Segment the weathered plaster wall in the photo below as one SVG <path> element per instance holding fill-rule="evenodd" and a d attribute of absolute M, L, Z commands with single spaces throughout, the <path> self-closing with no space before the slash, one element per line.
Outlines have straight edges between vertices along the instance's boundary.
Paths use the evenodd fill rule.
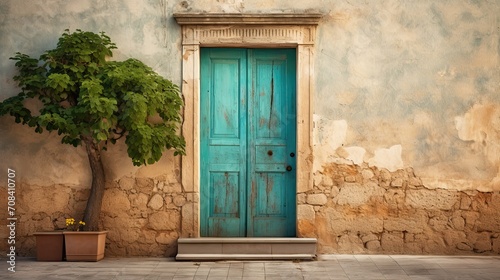
<path fill-rule="evenodd" d="M 500 104 L 499 85 L 500 80 L 499 57 L 499 18 L 500 4 L 488 1 L 370 1 L 363 5 L 360 1 L 337 2 L 329 10 L 324 22 L 319 28 L 317 56 L 317 90 L 315 111 L 317 122 L 316 150 L 330 151 L 322 154 L 317 152 L 316 170 L 320 170 L 325 163 L 350 161 L 356 164 L 363 162 L 393 171 L 410 166 L 422 177 L 426 187 L 465 190 L 500 190 L 498 183 L 499 154 L 494 151 L 499 142 L 498 109 Z"/>
<path fill-rule="evenodd" d="M 174 12 L 234 12 L 257 13 L 313 11 L 324 14 L 317 33 L 314 106 L 314 189 L 298 194 L 298 225 L 300 236 L 318 236 L 321 252 L 369 252 L 432 253 L 499 252 L 500 221 L 495 216 L 499 209 L 500 173 L 500 60 L 500 4 L 495 1 L 380 1 L 196 0 L 111 0 L 107 1 L 89 0 L 6 0 L 0 2 L 0 101 L 17 93 L 14 81 L 15 68 L 8 58 L 18 51 L 35 56 L 55 46 L 57 39 L 66 28 L 106 32 L 118 46 L 114 59 L 138 58 L 177 84 L 181 83 L 181 63 L 180 28 L 171 17 Z M 121 142 L 104 155 L 109 183 L 102 223 L 115 231 L 108 238 L 108 253 L 118 255 L 171 255 L 175 250 L 175 240 L 183 231 L 182 221 L 196 219 L 195 196 L 187 195 L 180 183 L 180 160 L 167 153 L 159 163 L 146 167 L 133 167 L 125 153 L 126 147 Z M 9 116 L 0 119 L 0 173 L 9 167 L 17 170 L 18 192 L 20 254 L 33 254 L 33 232 L 61 226 L 62 217 L 80 215 L 84 206 L 82 199 L 89 185 L 90 173 L 83 149 L 60 145 L 57 135 L 36 134 L 27 128 L 14 124 Z M 7 219 L 3 209 L 0 213 L 0 227 Z M 7 203 L 3 194 L 0 198 L 0 208 Z M 0 182 L 0 192 L 6 193 L 4 183 Z M 1 241 L 0 250 L 8 244 Z"/>
<path fill-rule="evenodd" d="M 140 59 L 159 73 L 179 84 L 181 67 L 179 53 L 180 43 L 179 28 L 170 16 L 175 4 L 171 4 L 166 1 L 107 1 L 88 0 L 84 1 L 1 1 L 0 6 L 0 50 L 0 101 L 18 92 L 12 79 L 15 74 L 14 63 L 9 58 L 19 51 L 36 57 L 45 50 L 54 48 L 58 39 L 65 29 L 79 29 L 97 32 L 105 31 L 117 45 L 118 49 L 114 51 L 114 59 L 121 60 L 131 57 Z M 9 166 L 17 168 L 23 175 L 20 179 L 24 182 L 42 185 L 55 183 L 59 184 L 78 185 L 89 183 L 89 170 L 84 150 L 58 145 L 59 137 L 47 134 L 38 135 L 16 124 L 8 117 L 3 117 L 0 123 L 0 133 L 2 137 L 0 144 L 0 152 L 4 160 L 0 164 L 2 170 Z M 105 157 L 108 179 L 115 180 L 125 176 L 157 176 L 171 171 L 171 159 L 167 157 L 157 165 L 140 168 L 134 168 L 128 159 L 125 145 L 120 145 L 111 148 Z"/>

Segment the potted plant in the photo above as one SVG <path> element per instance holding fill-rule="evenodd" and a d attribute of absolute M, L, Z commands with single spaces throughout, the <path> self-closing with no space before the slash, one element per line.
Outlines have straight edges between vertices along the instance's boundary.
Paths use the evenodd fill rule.
<path fill-rule="evenodd" d="M 66 225 L 67 229 L 64 233 L 65 251 L 66 261 L 98 261 L 104 258 L 105 248 L 105 243 L 107 231 L 82 231 L 86 223 L 82 221 L 76 222 L 74 218 L 66 218 Z"/>
<path fill-rule="evenodd" d="M 139 60 L 109 61 L 116 46 L 104 32 L 98 34 L 79 30 L 71 33 L 67 29 L 59 39 L 56 49 L 46 51 L 37 59 L 18 52 L 13 58 L 19 71 L 14 78 L 21 90 L 19 94 L 0 102 L 0 116 L 8 114 L 14 117 L 16 122 L 33 127 L 36 133 L 56 131 L 61 136 L 61 143 L 85 147 L 92 175 L 89 197 L 84 213 L 82 231 L 99 231 L 99 220 L 106 179 L 102 159 L 102 151 L 107 149 L 108 144 L 114 144 L 124 136 L 129 156 L 135 166 L 152 164 L 158 161 L 166 149 L 174 149 L 176 155 L 185 153 L 185 141 L 178 131 L 181 123 L 181 109 L 183 104 L 178 86 L 158 74 Z M 33 112 L 28 108 L 40 108 Z M 74 235 L 69 233 L 64 236 Z"/>
<path fill-rule="evenodd" d="M 38 261 L 62 261 L 64 258 L 64 238 L 63 231 L 49 231 L 45 232 L 35 232 L 34 235 L 36 239 L 36 257 Z"/>

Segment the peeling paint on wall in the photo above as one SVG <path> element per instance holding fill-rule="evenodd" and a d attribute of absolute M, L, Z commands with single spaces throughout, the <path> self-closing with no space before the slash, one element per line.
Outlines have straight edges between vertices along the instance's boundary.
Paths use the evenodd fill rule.
<path fill-rule="evenodd" d="M 348 123 L 344 120 L 328 120 L 318 115 L 314 115 L 314 148 L 315 152 L 314 167 L 315 171 L 321 170 L 323 165 L 330 163 L 337 163 L 354 164 L 359 165 L 365 162 L 372 166 L 380 168 L 385 168 L 391 171 L 404 168 L 402 157 L 402 145 L 394 145 L 388 148 L 377 148 L 370 152 L 374 155 L 368 158 L 366 149 L 358 146 L 347 146 Z"/>
<path fill-rule="evenodd" d="M 372 166 L 380 168 L 385 168 L 392 172 L 393 172 L 404 167 L 402 159 L 401 160 L 402 149 L 401 145 L 395 145 L 389 148 L 379 148 L 374 151 L 374 156 L 368 160 L 369 166 Z"/>
<path fill-rule="evenodd" d="M 320 170 L 322 165 L 328 162 L 331 162 L 335 160 L 335 152 L 338 148 L 343 146 L 346 139 L 347 129 L 347 122 L 344 120 L 330 120 L 322 118 L 318 115 L 314 115 L 314 128 L 313 132 L 314 138 L 314 148 L 316 156 L 314 162 L 314 170 Z"/>
<path fill-rule="evenodd" d="M 482 187 L 481 190 L 500 190 L 500 104 L 476 104 L 466 113 L 462 116 L 457 116 L 455 119 L 455 126 L 457 130 L 458 137 L 462 140 L 468 142 L 468 148 L 472 151 L 482 153 L 487 160 L 493 165 L 498 166 L 498 172 L 494 178 L 490 182 L 487 187 Z"/>

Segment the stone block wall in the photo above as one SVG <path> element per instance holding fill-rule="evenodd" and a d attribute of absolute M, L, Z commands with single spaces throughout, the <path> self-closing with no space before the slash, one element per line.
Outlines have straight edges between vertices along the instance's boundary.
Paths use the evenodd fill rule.
<path fill-rule="evenodd" d="M 16 254 L 23 256 L 35 256 L 36 252 L 35 247 L 35 239 L 33 234 L 38 231 L 51 231 L 65 228 L 65 219 L 71 217 L 77 219 L 82 217 L 89 191 L 86 187 L 78 186 L 67 186 L 58 184 L 43 186 L 21 183 L 17 183 L 15 190 L 15 218 L 17 218 L 15 232 L 15 242 Z M 0 211 L 0 217 L 2 229 L 5 227 L 4 224 L 7 220 L 7 211 Z M 0 246 L 0 252 L 7 251 L 7 241 L 2 239 Z M 0 203 L 6 207 L 7 203 L 6 196 L 1 195 Z M 7 191 L 6 186 L 0 186 L 0 192 L 5 195 Z"/>
<path fill-rule="evenodd" d="M 180 235 L 182 207 L 189 203 L 190 198 L 183 192 L 180 183 L 171 181 L 164 177 L 153 178 L 137 178 L 125 177 L 116 182 L 110 184 L 105 194 L 103 202 L 102 228 L 109 229 L 107 240 L 107 254 L 113 256 L 174 256 L 177 250 L 177 240 Z"/>
<path fill-rule="evenodd" d="M 412 168 L 390 172 L 385 169 L 378 169 L 365 164 L 361 166 L 336 164 L 331 164 L 315 175 L 313 190 L 298 194 L 299 232 L 300 236 L 317 237 L 319 243 L 318 252 L 323 253 L 359 253 L 436 254 L 466 254 L 473 253 L 500 254 L 500 193 L 496 192 L 461 191 L 440 189 L 427 189 L 414 173 Z"/>
<path fill-rule="evenodd" d="M 182 208 L 191 208 L 194 196 L 186 194 L 182 189 L 180 183 L 165 176 L 154 178 L 137 178 L 125 177 L 115 182 L 108 182 L 103 201 L 100 228 L 109 231 L 106 242 L 106 256 L 175 256 L 177 249 L 177 239 L 181 233 L 181 212 L 190 212 Z M 16 231 L 16 253 L 21 256 L 32 256 L 36 255 L 34 232 L 41 231 L 63 230 L 65 226 L 65 219 L 71 217 L 82 219 L 89 191 L 87 187 L 75 186 L 71 187 L 62 185 L 44 186 L 36 186 L 21 184 L 17 186 L 16 209 L 17 224 Z M 5 251 L 7 242 L 1 242 L 0 251 Z M 3 210 L 1 214 L 2 224 L 7 220 Z M 0 186 L 0 191 L 7 193 L 5 188 Z M 5 200 L 3 205 L 8 205 Z"/>
<path fill-rule="evenodd" d="M 462 191 L 426 188 L 410 168 L 393 172 L 363 165 L 330 164 L 314 176 L 314 186 L 312 190 L 297 194 L 298 236 L 318 238 L 318 252 L 322 254 L 334 253 L 377 254 L 500 254 L 500 192 Z M 153 178 L 141 178 L 125 177 L 113 182 L 108 182 L 102 208 L 101 227 L 108 231 L 106 256 L 175 256 L 177 248 L 177 239 L 181 236 L 190 237 L 185 233 L 196 232 L 198 199 L 196 195 L 185 192 L 176 178 L 162 176 Z M 87 187 L 58 185 L 42 186 L 19 184 L 17 188 L 16 214 L 18 218 L 16 232 L 16 252 L 22 256 L 35 256 L 35 239 L 32 234 L 37 231 L 64 229 L 66 217 L 82 218 L 88 192 Z M 1 242 L 0 252 L 6 250 L 6 242 Z M 5 223 L 7 215 L 2 211 L 0 219 Z M 0 191 L 6 191 L 3 186 Z"/>

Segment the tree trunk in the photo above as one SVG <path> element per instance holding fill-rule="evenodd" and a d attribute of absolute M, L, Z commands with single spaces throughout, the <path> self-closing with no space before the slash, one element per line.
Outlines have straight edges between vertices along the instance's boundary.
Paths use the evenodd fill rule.
<path fill-rule="evenodd" d="M 92 231 L 99 230 L 99 221 L 101 210 L 102 203 L 105 187 L 105 175 L 103 166 L 101 158 L 101 151 L 98 145 L 90 138 L 83 139 L 85 144 L 88 157 L 92 173 L 92 183 L 89 197 L 87 203 L 85 211 L 83 220 L 85 223 L 84 230 L 88 231 Z"/>

